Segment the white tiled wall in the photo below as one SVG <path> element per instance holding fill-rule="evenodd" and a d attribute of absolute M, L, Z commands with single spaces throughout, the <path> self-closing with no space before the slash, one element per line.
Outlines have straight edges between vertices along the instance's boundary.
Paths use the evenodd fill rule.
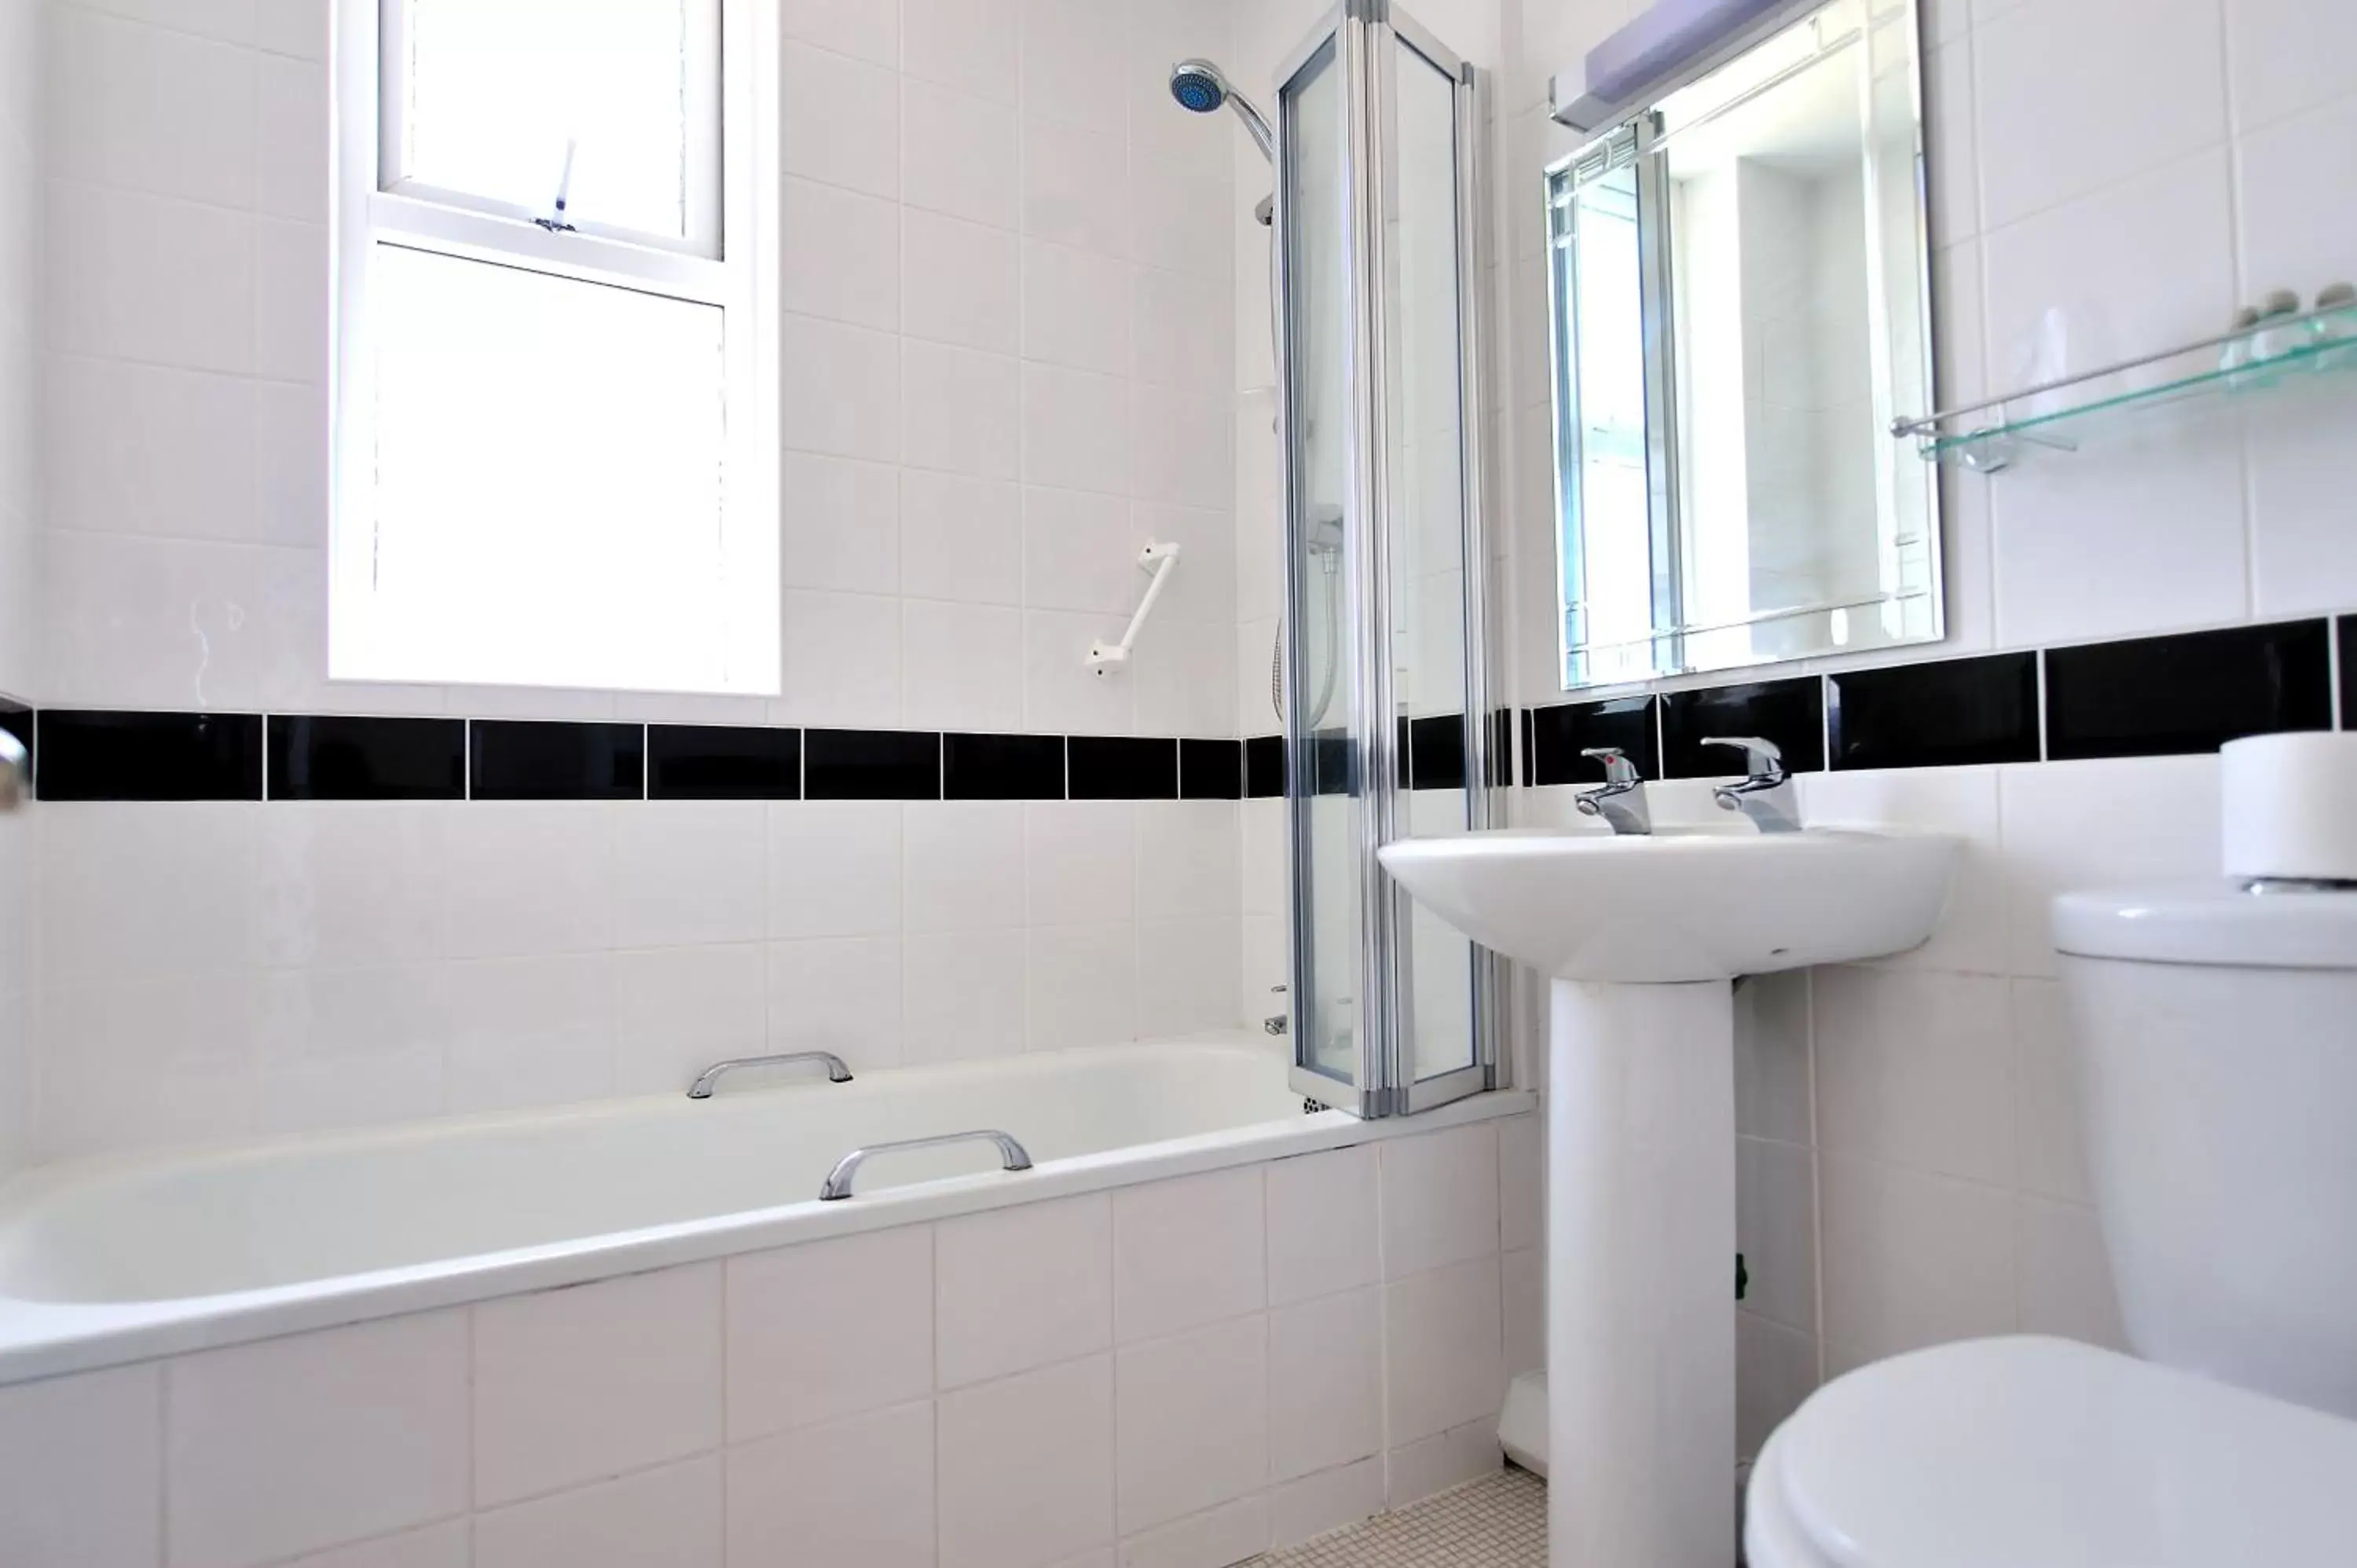
<path fill-rule="evenodd" d="M 1082 1563 L 1220 1568 L 1497 1467 L 1493 1426 L 1534 1235 L 1500 1219 L 1525 1206 L 1519 1150 L 1536 1148 L 1528 1117 L 838 1240 L 0 1390 L 0 1539 L 14 1562 L 198 1568 L 601 1568 L 656 1561 L 688 1568 L 806 1561 L 872 1568 L 1039 1568 Z"/>
<path fill-rule="evenodd" d="M 860 1067 L 884 1067 L 1232 1028 L 1239 1020 L 1241 802 L 734 802 L 41 804 L 41 972 L 32 1154 L 47 1158 L 159 1142 L 214 1139 L 673 1090 L 711 1061 L 765 1049 L 831 1048 Z"/>
<path fill-rule="evenodd" d="M 2200 877 L 2214 869 L 2214 757 L 1810 778 L 1803 800 L 1813 820 L 1916 826 L 1959 833 L 1970 847 L 1949 922 L 1924 950 L 1889 962 L 1750 982 L 1740 993 L 1741 1234 L 1753 1277 L 1738 1341 L 1746 1452 L 1824 1374 L 1942 1339 L 2022 1328 L 2117 1343 L 2120 1329 L 2092 1211 L 2044 907 L 2065 887 Z M 2021 346 L 2050 311 L 2065 324 L 2071 369 L 2221 330 L 2237 305 L 2279 285 L 2313 293 L 2357 272 L 2347 180 L 2357 161 L 2357 19 L 2334 0 L 1924 0 L 1935 328 L 1943 403 L 1966 401 L 2030 379 Z M 2347 525 L 2353 458 L 2330 415 L 2254 407 L 2249 424 L 2165 435 L 1993 478 L 1948 475 L 1944 491 L 1951 650 L 1965 651 L 2275 618 L 2357 606 L 2357 532 Z M 1641 9 L 1642 0 L 1508 0 L 1512 164 L 1503 191 L 1512 241 L 1509 320 L 1514 666 L 1523 703 L 1562 701 L 1555 666 L 1554 502 L 1549 458 L 1540 170 L 1572 144 L 1544 115 L 1545 81 Z M 1555 789 L 1523 801 L 1530 821 L 1567 821 Z"/>
<path fill-rule="evenodd" d="M 328 683 L 325 675 L 328 0 L 179 5 L 99 0 L 4 0 L 0 71 L 50 89 L 0 97 L 0 689 L 59 705 L 391 712 L 1227 736 L 1238 733 L 1232 298 L 1232 121 L 1186 115 L 1167 96 L 1169 61 L 1230 47 L 1229 0 L 895 0 L 782 6 L 783 693 L 776 701 Z M 826 1047 L 878 1066 L 1235 1026 L 1241 1019 L 1240 807 L 1228 803 L 840 806 L 46 806 L 48 920 L 36 1002 L 23 964 L 0 961 L 0 1106 L 31 1102 L 35 1155 L 668 1088 L 701 1060 L 760 1045 Z M 37 693 L 25 670 L 32 532 L 30 301 L 46 275 L 44 666 Z M 1126 674 L 1098 680 L 1081 662 L 1092 639 L 1118 634 L 1145 584 L 1134 557 L 1147 538 L 1180 541 L 1186 553 Z M 0 885 L 32 856 L 0 822 Z M 41 1022 L 38 1053 L 9 1048 L 24 1013 Z"/>

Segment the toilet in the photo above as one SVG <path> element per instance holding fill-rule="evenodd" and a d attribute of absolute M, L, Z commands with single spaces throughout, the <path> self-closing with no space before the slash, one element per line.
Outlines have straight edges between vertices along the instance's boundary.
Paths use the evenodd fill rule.
<path fill-rule="evenodd" d="M 2133 1357 L 2056 1338 L 2014 1337 L 1950 1344 L 1876 1363 L 1823 1387 L 1769 1438 L 1747 1490 L 1744 1543 L 1750 1568 L 2299 1568 L 2357 1562 L 2357 890 L 2220 886 L 2061 897 L 2052 909 L 2072 1017 L 2096 1201 Z"/>

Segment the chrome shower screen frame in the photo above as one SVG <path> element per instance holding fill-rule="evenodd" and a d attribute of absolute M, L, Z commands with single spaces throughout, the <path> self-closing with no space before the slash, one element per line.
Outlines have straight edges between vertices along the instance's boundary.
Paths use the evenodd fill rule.
<path fill-rule="evenodd" d="M 1456 428 L 1462 640 L 1463 827 L 1482 828 L 1502 819 L 1506 723 L 1491 710 L 1492 649 L 1487 612 L 1491 567 L 1483 527 L 1484 429 L 1478 292 L 1486 273 L 1482 140 L 1488 117 L 1484 77 L 1388 0 L 1344 0 L 1279 69 L 1275 222 L 1282 329 L 1277 378 L 1286 505 L 1287 802 L 1291 862 L 1293 1087 L 1307 1098 L 1370 1118 L 1419 1112 L 1497 1086 L 1504 963 L 1478 947 L 1469 950 L 1469 1051 L 1464 1064 L 1419 1078 L 1413 1021 L 1412 905 L 1378 862 L 1379 848 L 1406 834 L 1405 717 L 1395 685 L 1394 551 L 1410 514 L 1394 474 L 1407 403 L 1396 338 L 1402 334 L 1402 148 L 1397 74 L 1403 59 L 1430 66 L 1450 87 L 1454 212 Z M 1314 429 L 1324 405 L 1306 395 L 1320 349 L 1340 355 L 1340 378 L 1318 389 L 1339 396 L 1340 473 L 1312 478 L 1304 455 L 1322 434 L 1330 463 L 1332 433 Z M 1319 531 L 1332 525 L 1318 484 L 1340 482 L 1340 587 L 1320 581 Z M 1308 148 L 1302 109 L 1314 94 L 1329 101 L 1339 81 L 1339 122 L 1318 121 L 1337 146 Z M 1340 234 L 1336 276 L 1310 276 L 1303 242 Z M 1329 678 L 1341 713 L 1308 714 L 1320 655 L 1342 668 Z M 1304 166 L 1318 155 L 1339 157 L 1329 186 L 1304 191 Z M 1318 918 L 1335 918 L 1319 884 L 1345 890 L 1351 940 Z M 1322 650 L 1316 620 L 1322 607 L 1328 617 Z"/>

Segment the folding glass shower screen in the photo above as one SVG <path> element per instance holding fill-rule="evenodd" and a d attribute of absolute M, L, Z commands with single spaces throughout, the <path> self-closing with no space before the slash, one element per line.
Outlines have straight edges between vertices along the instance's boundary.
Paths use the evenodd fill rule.
<path fill-rule="evenodd" d="M 1477 73 L 1387 0 L 1347 0 L 1280 71 L 1276 227 L 1284 310 L 1283 429 L 1286 496 L 1286 733 L 1292 882 L 1294 1085 L 1307 1097 L 1369 1117 L 1414 1113 L 1494 1084 L 1498 961 L 1411 902 L 1381 868 L 1376 851 L 1393 839 L 1488 826 L 1498 727 L 1490 715 L 1476 318 L 1481 109 Z"/>

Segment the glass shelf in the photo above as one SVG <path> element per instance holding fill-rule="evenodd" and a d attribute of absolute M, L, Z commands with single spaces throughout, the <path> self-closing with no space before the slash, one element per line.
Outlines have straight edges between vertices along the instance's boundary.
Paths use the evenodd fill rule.
<path fill-rule="evenodd" d="M 2145 359 L 2052 382 L 1970 407 L 1894 424 L 1894 436 L 1913 440 L 1922 459 L 1989 474 L 2036 457 L 2078 450 L 2093 438 L 2147 411 L 2165 408 L 2202 416 L 2252 396 L 2290 392 L 2330 383 L 2357 366 L 2357 307 L 2341 307 L 2265 325 Z M 2297 333 L 2310 335 L 2296 347 L 2259 358 L 2257 338 Z"/>

